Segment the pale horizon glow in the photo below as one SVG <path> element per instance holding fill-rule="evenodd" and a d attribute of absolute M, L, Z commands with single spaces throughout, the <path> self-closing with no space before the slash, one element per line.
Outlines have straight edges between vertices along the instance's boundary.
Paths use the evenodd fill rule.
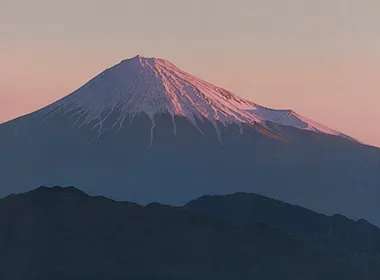
<path fill-rule="evenodd" d="M 380 2 L 373 0 L 356 1 L 352 0 L 291 0 L 287 1 L 263 0 L 216 1 L 210 0 L 177 1 L 173 0 L 151 1 L 135 0 L 131 1 L 113 0 L 106 1 L 74 0 L 59 1 L 51 0 L 2 0 L 0 7 L 0 123 L 43 107 L 75 90 L 97 74 L 126 58 L 138 55 L 167 59 L 185 71 L 231 91 L 258 104 L 275 108 L 290 108 L 307 117 L 371 145 L 380 146 L 380 109 L 380 18 L 378 14 Z"/>

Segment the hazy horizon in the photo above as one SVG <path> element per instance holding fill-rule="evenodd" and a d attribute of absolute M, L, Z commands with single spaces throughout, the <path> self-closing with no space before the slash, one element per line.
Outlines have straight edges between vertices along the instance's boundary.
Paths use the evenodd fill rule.
<path fill-rule="evenodd" d="M 261 105 L 276 108 L 290 108 L 311 119 L 372 145 L 380 146 L 380 129 L 373 128 L 369 123 L 380 119 L 380 93 L 380 19 L 377 14 L 380 9 L 380 2 L 369 0 L 358 1 L 346 0 L 327 1 L 291 0 L 286 3 L 272 0 L 260 1 L 255 0 L 226 1 L 196 0 L 185 2 L 171 0 L 155 1 L 101 1 L 79 0 L 57 1 L 37 0 L 32 2 L 24 0 L 2 0 L 0 6 L 0 123 L 43 107 L 72 92 L 97 74 L 126 58 L 133 57 L 138 54 L 148 57 L 159 57 L 169 60 L 185 71 L 224 88 Z"/>

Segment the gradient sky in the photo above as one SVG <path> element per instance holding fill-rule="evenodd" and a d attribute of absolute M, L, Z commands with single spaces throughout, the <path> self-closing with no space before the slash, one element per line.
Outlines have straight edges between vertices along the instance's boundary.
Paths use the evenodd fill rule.
<path fill-rule="evenodd" d="M 39 108 L 71 92 L 95 75 L 123 59 L 137 55 L 166 58 L 184 70 L 232 91 L 257 103 L 276 108 L 292 108 L 307 117 L 348 134 L 366 143 L 380 146 L 380 9 L 380 1 L 376 0 L 217 0 L 149 0 L 68 0 L 64 1 L 46 0 L 0 0 L 0 123 Z"/>

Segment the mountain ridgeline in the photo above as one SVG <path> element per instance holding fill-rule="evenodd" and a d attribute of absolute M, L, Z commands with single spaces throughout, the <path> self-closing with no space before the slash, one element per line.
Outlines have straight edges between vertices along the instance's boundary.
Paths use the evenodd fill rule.
<path fill-rule="evenodd" d="M 190 202 L 184 207 L 203 216 L 219 220 L 229 221 L 234 224 L 246 228 L 253 226 L 258 223 L 269 225 L 274 228 L 286 233 L 295 238 L 321 251 L 326 252 L 339 259 L 343 259 L 350 262 L 351 266 L 360 269 L 362 275 L 366 275 L 370 277 L 380 277 L 380 229 L 363 219 L 356 221 L 351 220 L 344 216 L 339 214 L 328 216 L 311 211 L 296 205 L 292 205 L 265 197 L 253 194 L 243 193 L 237 193 L 224 196 L 205 196 Z"/>
<path fill-rule="evenodd" d="M 118 200 L 127 200 L 142 204 L 156 202 L 173 205 L 180 205 L 199 196 L 210 194 L 227 194 L 237 192 L 252 192 L 306 207 L 325 214 L 341 213 L 351 218 L 364 218 L 380 226 L 380 149 L 364 145 L 346 135 L 309 120 L 290 110 L 277 110 L 266 108 L 188 74 L 165 60 L 144 58 L 137 56 L 108 69 L 71 94 L 35 112 L 0 125 L 0 197 L 11 193 L 28 191 L 32 185 L 75 185 L 92 195 L 102 195 Z"/>
<path fill-rule="evenodd" d="M 364 220 L 356 222 L 341 216 L 327 216 L 257 195 L 240 193 L 226 196 L 206 196 L 190 202 L 181 208 L 154 203 L 144 206 L 126 202 L 118 202 L 100 196 L 92 197 L 75 188 L 42 187 L 23 194 L 12 195 L 0 200 L 0 261 L 2 265 L 0 278 L 5 280 L 12 279 L 151 279 L 222 279 L 301 280 L 305 279 L 318 280 L 340 279 L 351 280 L 378 280 L 380 273 L 380 230 Z"/>

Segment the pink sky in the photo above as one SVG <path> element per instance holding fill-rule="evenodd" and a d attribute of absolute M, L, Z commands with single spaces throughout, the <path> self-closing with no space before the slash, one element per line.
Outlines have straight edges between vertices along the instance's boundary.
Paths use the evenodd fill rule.
<path fill-rule="evenodd" d="M 152 1 L 123 1 L 111 0 L 100 3 L 88 0 L 48 1 L 5 0 L 0 3 L 0 123 L 43 106 L 69 93 L 100 72 L 124 59 L 138 54 L 168 59 L 184 70 L 232 91 L 257 103 L 276 108 L 292 108 L 301 114 L 356 138 L 369 144 L 380 146 L 380 109 L 380 20 L 376 12 L 380 10 L 380 2 L 368 0 L 358 1 L 349 0 L 321 1 L 303 0 L 275 1 L 227 1 L 195 0 L 190 3 L 172 0 Z"/>

